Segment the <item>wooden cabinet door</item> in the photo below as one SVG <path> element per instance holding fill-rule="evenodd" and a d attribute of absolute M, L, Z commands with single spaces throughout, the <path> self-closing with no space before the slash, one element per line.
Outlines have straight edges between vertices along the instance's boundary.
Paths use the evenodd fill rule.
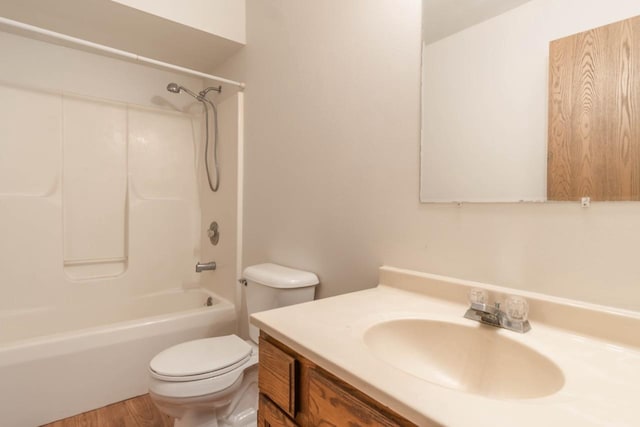
<path fill-rule="evenodd" d="M 259 345 L 259 390 L 263 393 L 291 417 L 295 419 L 296 407 L 296 392 L 295 388 L 296 378 L 296 362 L 295 358 L 267 341 L 261 338 Z"/>
<path fill-rule="evenodd" d="M 415 424 L 343 381 L 274 339 L 265 334 L 261 334 L 260 342 L 259 383 L 260 394 L 259 401 L 258 427 L 417 427 Z M 430 423 L 431 427 L 438 425 Z"/>
<path fill-rule="evenodd" d="M 316 370 L 310 370 L 309 375 L 309 423 L 314 426 L 339 427 L 345 426 L 354 427 L 398 427 L 403 425 L 383 415 L 379 410 L 363 402 L 352 394 L 324 376 Z"/>
<path fill-rule="evenodd" d="M 549 200 L 568 200 L 579 201 L 583 197 L 590 197 L 592 201 L 615 201 L 640 200 L 640 68 L 638 64 L 640 60 L 640 18 L 639 16 L 550 42 L 549 67 L 549 96 L 547 194 Z"/>
<path fill-rule="evenodd" d="M 297 424 L 294 422 L 272 402 L 264 395 L 260 393 L 259 402 L 258 427 L 297 427 Z"/>

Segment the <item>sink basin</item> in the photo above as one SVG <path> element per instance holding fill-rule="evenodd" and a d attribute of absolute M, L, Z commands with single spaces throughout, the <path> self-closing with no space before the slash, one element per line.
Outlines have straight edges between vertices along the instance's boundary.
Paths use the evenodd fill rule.
<path fill-rule="evenodd" d="M 365 331 L 364 341 L 374 354 L 387 363 L 409 374 L 440 386 L 497 399 L 528 399 L 548 396 L 560 390 L 564 384 L 564 376 L 559 368 L 549 359 L 536 351 L 505 336 L 504 330 L 480 324 L 471 326 L 427 319 L 398 319 L 376 324 Z"/>

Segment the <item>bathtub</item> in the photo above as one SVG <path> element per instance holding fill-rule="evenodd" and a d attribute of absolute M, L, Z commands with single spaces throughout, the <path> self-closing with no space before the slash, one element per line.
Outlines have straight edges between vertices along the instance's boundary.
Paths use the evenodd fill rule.
<path fill-rule="evenodd" d="M 161 350 L 177 343 L 192 339 L 236 333 L 236 313 L 233 304 L 204 289 L 176 289 L 134 298 L 124 302 L 105 302 L 93 303 L 74 301 L 73 305 L 61 308 L 47 307 L 20 311 L 0 312 L 0 422 L 3 426 L 20 427 L 33 427 L 143 394 L 147 393 L 147 370 L 150 359 Z"/>

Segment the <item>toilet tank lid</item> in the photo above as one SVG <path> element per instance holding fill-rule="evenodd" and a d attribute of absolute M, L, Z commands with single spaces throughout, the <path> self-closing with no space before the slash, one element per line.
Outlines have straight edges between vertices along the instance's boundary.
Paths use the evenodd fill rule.
<path fill-rule="evenodd" d="M 314 286 L 318 284 L 319 280 L 316 274 L 310 272 L 294 269 L 271 263 L 262 263 L 264 264 L 253 265 L 245 268 L 243 275 L 244 279 L 258 283 L 267 286 L 275 288 L 299 288 L 303 287 Z"/>

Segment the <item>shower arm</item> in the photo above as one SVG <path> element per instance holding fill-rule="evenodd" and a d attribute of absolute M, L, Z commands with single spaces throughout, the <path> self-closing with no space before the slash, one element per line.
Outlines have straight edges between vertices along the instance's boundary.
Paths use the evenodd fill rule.
<path fill-rule="evenodd" d="M 216 87 L 208 87 L 199 92 L 199 94 L 201 97 L 205 97 L 209 91 L 214 91 L 220 94 L 222 91 L 222 86 L 220 85 Z"/>
<path fill-rule="evenodd" d="M 187 93 L 199 101 L 202 101 L 203 96 L 195 93 L 184 87 L 183 86 L 179 86 L 179 89 L 186 92 Z"/>

